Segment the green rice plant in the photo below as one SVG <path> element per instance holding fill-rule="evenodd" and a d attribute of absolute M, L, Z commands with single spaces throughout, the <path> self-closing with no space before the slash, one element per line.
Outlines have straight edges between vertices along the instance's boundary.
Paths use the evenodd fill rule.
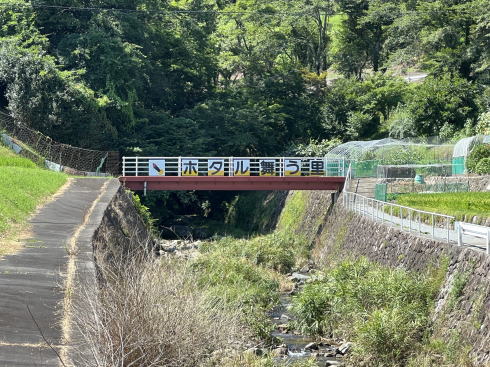
<path fill-rule="evenodd" d="M 490 192 L 458 192 L 456 193 L 413 194 L 404 194 L 397 197 L 396 203 L 405 206 L 426 211 L 434 212 L 453 216 L 459 219 L 469 216 L 473 216 L 486 217 L 490 216 Z M 397 211 L 395 214 L 398 215 Z"/>

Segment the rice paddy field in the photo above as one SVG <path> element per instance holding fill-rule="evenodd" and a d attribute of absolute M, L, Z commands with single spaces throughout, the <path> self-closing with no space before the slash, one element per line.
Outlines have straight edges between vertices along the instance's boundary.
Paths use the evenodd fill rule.
<path fill-rule="evenodd" d="M 402 205 L 418 209 L 454 216 L 459 219 L 465 216 L 477 216 L 481 218 L 486 218 L 490 217 L 490 192 L 457 192 L 459 193 L 407 194 L 401 195 L 396 199 L 396 203 Z"/>

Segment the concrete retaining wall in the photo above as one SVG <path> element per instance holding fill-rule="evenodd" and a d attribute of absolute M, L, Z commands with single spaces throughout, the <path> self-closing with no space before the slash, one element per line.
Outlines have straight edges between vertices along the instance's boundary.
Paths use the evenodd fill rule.
<path fill-rule="evenodd" d="M 332 204 L 330 194 L 323 192 L 313 191 L 308 193 L 307 204 L 304 217 L 300 219 L 300 230 L 309 235 L 316 233 L 313 239 L 313 260 L 319 265 L 324 265 L 334 259 L 364 256 L 375 262 L 392 267 L 401 267 L 411 271 L 426 271 L 431 268 L 447 266 L 446 276 L 440 292 L 433 316 L 434 326 L 434 336 L 448 340 L 457 333 L 462 342 L 471 346 L 470 354 L 478 366 L 490 366 L 490 257 L 481 252 L 440 242 L 427 238 L 420 238 L 392 227 L 346 211 L 341 204 L 341 200 L 331 210 L 330 214 L 325 216 Z"/>

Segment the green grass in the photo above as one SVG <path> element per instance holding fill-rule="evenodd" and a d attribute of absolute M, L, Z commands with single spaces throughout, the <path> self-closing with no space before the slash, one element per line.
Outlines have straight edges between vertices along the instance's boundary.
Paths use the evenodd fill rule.
<path fill-rule="evenodd" d="M 490 192 L 460 192 L 458 193 L 446 193 L 424 194 L 404 194 L 397 197 L 396 203 L 401 205 L 432 212 L 454 216 L 458 219 L 468 216 L 490 217 Z"/>
<path fill-rule="evenodd" d="M 301 224 L 301 220 L 305 214 L 308 200 L 308 193 L 305 191 L 293 191 L 292 195 L 287 202 L 281 213 L 277 226 L 277 230 L 284 233 L 289 233 L 293 234 L 297 230 Z"/>
<path fill-rule="evenodd" d="M 0 146 L 0 167 L 15 167 L 34 168 L 38 167 L 32 162 L 28 159 L 20 157 L 7 148 Z"/>
<path fill-rule="evenodd" d="M 28 216 L 34 211 L 39 204 L 48 197 L 53 194 L 66 182 L 67 178 L 65 174 L 57 173 L 38 168 L 34 163 L 29 160 L 16 155 L 6 148 L 0 146 L 0 237 L 6 234 L 15 224 L 23 224 Z M 0 254 L 8 252 L 0 243 Z"/>
<path fill-rule="evenodd" d="M 268 235 L 255 237 L 248 239 L 239 239 L 228 237 L 204 243 L 200 249 L 200 255 L 194 262 L 194 267 L 198 274 L 204 291 L 214 300 L 234 308 L 238 308 L 242 310 L 246 322 L 260 339 L 266 342 L 271 342 L 270 332 L 272 329 L 272 325 L 267 315 L 268 311 L 278 302 L 280 291 L 292 287 L 285 275 L 295 267 L 300 259 L 306 259 L 307 253 L 307 244 L 299 238 L 279 233 L 273 233 Z"/>
<path fill-rule="evenodd" d="M 402 269 L 394 269 L 381 266 L 362 258 L 355 261 L 344 261 L 318 274 L 315 281 L 306 284 L 302 291 L 294 297 L 292 310 L 296 317 L 293 325 L 303 333 L 329 337 L 344 338 L 354 343 L 354 350 L 352 356 L 352 365 L 387 366 L 403 366 L 407 358 L 418 351 L 425 341 L 425 336 L 430 327 L 430 316 L 447 266 L 443 263 L 437 270 L 431 269 L 425 274 L 412 273 Z"/>

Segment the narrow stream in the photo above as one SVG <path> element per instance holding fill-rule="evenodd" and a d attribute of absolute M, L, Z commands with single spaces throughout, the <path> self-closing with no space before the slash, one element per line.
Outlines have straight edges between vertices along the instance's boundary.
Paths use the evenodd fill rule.
<path fill-rule="evenodd" d="M 279 341 L 275 346 L 272 351 L 275 356 L 275 361 L 278 366 L 287 366 L 296 361 L 304 360 L 315 358 L 317 365 L 322 367 L 331 366 L 342 366 L 342 356 L 346 349 L 343 348 L 347 345 L 331 344 L 311 336 L 298 334 L 288 329 L 288 323 L 294 318 L 289 311 L 293 296 L 289 293 L 283 293 L 280 297 L 279 304 L 268 314 L 276 329 L 270 335 Z M 177 240 L 165 240 L 160 243 L 159 252 L 160 256 L 166 256 L 179 257 L 189 259 L 197 255 L 201 241 L 196 241 L 192 242 Z M 301 288 L 305 280 L 310 276 L 300 273 L 294 273 L 293 281 L 296 281 L 296 289 Z"/>
<path fill-rule="evenodd" d="M 292 316 L 289 312 L 289 307 L 291 303 L 291 294 L 282 294 L 280 298 L 280 304 L 274 308 L 270 314 L 271 320 L 277 328 L 272 332 L 272 336 L 280 340 L 280 345 L 274 350 L 277 355 L 276 360 L 279 364 L 287 365 L 294 361 L 305 360 L 313 357 L 316 359 L 318 366 L 324 367 L 327 366 L 335 366 L 342 365 L 341 356 L 338 345 L 328 344 L 323 342 L 317 338 L 306 335 L 297 334 L 288 330 L 286 326 L 291 319 L 292 321 Z"/>

